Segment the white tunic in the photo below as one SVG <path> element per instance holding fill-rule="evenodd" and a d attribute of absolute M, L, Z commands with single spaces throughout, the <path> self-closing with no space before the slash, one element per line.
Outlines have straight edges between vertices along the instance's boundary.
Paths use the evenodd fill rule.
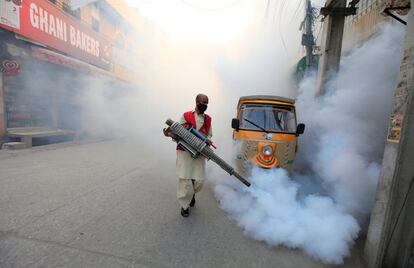
<path fill-rule="evenodd" d="M 190 153 L 186 151 L 177 150 L 176 173 L 177 177 L 180 179 L 204 180 L 205 176 L 205 162 L 206 162 L 205 158 L 201 155 L 195 159 L 192 158 Z M 195 113 L 196 129 L 199 130 L 204 123 L 204 114 L 200 115 L 194 112 Z M 182 124 L 187 123 L 183 115 L 178 123 Z M 207 137 L 212 138 L 212 129 L 210 125 L 210 129 Z"/>

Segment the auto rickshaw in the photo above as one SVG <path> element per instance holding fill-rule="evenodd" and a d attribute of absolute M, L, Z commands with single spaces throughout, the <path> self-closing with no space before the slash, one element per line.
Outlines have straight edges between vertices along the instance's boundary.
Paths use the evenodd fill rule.
<path fill-rule="evenodd" d="M 294 100 L 277 96 L 261 95 L 255 95 L 251 96 L 245 96 L 240 98 L 237 106 L 237 118 L 232 119 L 233 138 L 236 142 L 237 147 L 236 162 L 236 170 L 243 174 L 248 174 L 251 169 L 254 165 L 267 169 L 276 168 L 283 168 L 290 172 L 292 171 L 295 155 L 298 149 L 298 136 L 304 133 L 305 128 L 305 124 L 297 124 Z"/>

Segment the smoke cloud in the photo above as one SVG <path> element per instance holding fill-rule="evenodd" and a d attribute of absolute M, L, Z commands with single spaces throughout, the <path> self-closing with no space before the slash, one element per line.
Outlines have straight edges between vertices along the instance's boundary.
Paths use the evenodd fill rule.
<path fill-rule="evenodd" d="M 268 94 L 296 98 L 299 121 L 306 123 L 306 132 L 301 138 L 294 172 L 291 176 L 283 170 L 266 170 L 254 168 L 249 179 L 253 185 L 248 189 L 219 170 L 212 164 L 208 165 L 208 174 L 221 208 L 227 211 L 248 236 L 275 246 L 282 245 L 291 248 L 298 248 L 317 259 L 330 264 L 341 264 L 349 253 L 354 241 L 365 227 L 371 210 L 380 167 L 391 103 L 398 67 L 403 28 L 396 25 L 385 27 L 381 34 L 370 40 L 343 58 L 340 72 L 323 98 L 314 98 L 315 77 L 311 76 L 304 80 L 298 89 L 293 87 L 289 74 L 293 56 L 296 52 L 289 45 L 284 49 L 279 31 L 254 29 L 243 38 L 225 47 L 207 46 L 187 40 L 172 40 L 167 37 L 154 36 L 154 40 L 147 40 L 141 50 L 151 55 L 142 71 L 143 79 L 138 87 L 124 84 L 99 76 L 82 76 L 77 82 L 76 96 L 71 96 L 71 106 L 62 112 L 61 119 L 69 123 L 81 121 L 75 127 L 83 136 L 104 138 L 135 137 L 142 143 L 151 142 L 164 161 L 175 161 L 174 147 L 168 139 L 164 138 L 161 131 L 167 118 L 178 120 L 183 112 L 194 108 L 194 98 L 199 93 L 206 93 L 210 98 L 208 113 L 213 117 L 213 138 L 218 147 L 217 153 L 230 163 L 233 158 L 233 145 L 230 125 L 239 96 L 251 94 Z M 289 36 L 290 31 L 283 31 L 284 40 L 299 40 L 297 30 L 299 25 L 294 25 L 295 37 Z M 74 78 L 68 74 L 66 79 L 59 75 L 60 83 L 72 85 Z"/>
<path fill-rule="evenodd" d="M 365 229 L 372 206 L 379 173 L 392 97 L 397 74 L 403 29 L 397 25 L 387 25 L 381 33 L 342 58 L 341 72 L 333 79 L 326 95 L 318 99 L 314 97 L 315 75 L 307 77 L 295 91 L 289 76 L 294 51 L 281 49 L 279 33 L 270 31 L 256 31 L 241 42 L 229 45 L 231 49 L 207 46 L 185 41 L 164 40 L 152 54 L 157 56 L 147 64 L 143 77 L 149 78 L 138 87 L 113 88 L 110 82 L 100 78 L 87 80 L 89 90 L 79 97 L 83 109 L 84 129 L 90 136 L 131 136 L 139 138 L 142 142 L 159 140 L 155 148 L 166 160 L 175 161 L 173 146 L 160 134 L 166 118 L 178 119 L 183 112 L 194 108 L 194 97 L 199 93 L 205 93 L 211 98 L 208 112 L 213 118 L 213 138 L 218 147 L 217 153 L 229 162 L 234 158 L 230 124 L 239 96 L 253 94 L 268 94 L 297 98 L 298 120 L 306 124 L 305 134 L 301 138 L 294 172 L 291 176 L 283 170 L 271 170 L 253 169 L 249 179 L 253 185 L 248 189 L 226 175 L 213 164 L 207 165 L 209 178 L 221 208 L 231 216 L 249 237 L 265 242 L 272 246 L 282 245 L 291 248 L 298 248 L 322 262 L 330 264 L 341 264 L 358 236 Z"/>
<path fill-rule="evenodd" d="M 298 120 L 307 124 L 305 135 L 300 138 L 299 152 L 292 177 L 283 170 L 266 170 L 254 168 L 250 177 L 253 185 L 248 189 L 234 183 L 222 182 L 216 179 L 214 189 L 222 209 L 228 212 L 248 236 L 275 246 L 282 245 L 293 248 L 299 248 L 315 258 L 329 264 L 342 264 L 350 252 L 350 248 L 362 229 L 366 228 L 373 202 L 387 130 L 387 120 L 391 110 L 392 98 L 399 65 L 401 44 L 403 39 L 403 28 L 398 25 L 386 25 L 380 34 L 343 57 L 340 72 L 330 83 L 327 94 L 319 98 L 314 98 L 315 86 L 315 75 L 309 77 L 301 83 L 297 100 Z M 280 94 L 276 89 L 273 94 Z"/>
<path fill-rule="evenodd" d="M 334 202 L 331 198 L 314 195 L 308 195 L 300 201 L 297 197 L 300 185 L 292 180 L 284 169 L 265 171 L 255 168 L 250 178 L 253 185 L 247 189 L 235 188 L 220 184 L 215 187 L 215 192 L 220 202 L 220 206 L 232 216 L 244 230 L 246 234 L 258 240 L 263 241 L 273 246 L 282 245 L 292 248 L 301 248 L 308 254 L 327 263 L 338 264 L 342 263 L 343 257 L 349 254 L 349 247 L 357 236 L 359 229 L 358 223 L 351 215 L 344 213 L 343 208 Z"/>
<path fill-rule="evenodd" d="M 299 117 L 307 123 L 309 128 L 300 145 L 303 151 L 300 155 L 299 168 L 310 168 L 320 182 L 332 195 L 336 202 L 344 206 L 348 212 L 356 216 L 366 216 L 371 210 L 386 137 L 388 118 L 391 112 L 392 98 L 396 81 L 400 59 L 401 44 L 403 39 L 404 29 L 398 25 L 386 25 L 380 35 L 370 40 L 343 58 L 339 74 L 331 83 L 331 88 L 324 97 L 318 100 L 309 95 L 310 87 L 314 82 L 311 78 L 301 85 L 297 106 L 299 111 Z"/>

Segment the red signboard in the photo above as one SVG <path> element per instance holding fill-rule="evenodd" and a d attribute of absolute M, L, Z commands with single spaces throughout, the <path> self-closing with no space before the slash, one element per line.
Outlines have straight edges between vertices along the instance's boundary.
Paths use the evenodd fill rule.
<path fill-rule="evenodd" d="M 87 62 L 107 70 L 110 70 L 110 57 L 111 47 L 109 42 L 104 39 L 97 33 L 79 21 L 65 13 L 46 1 L 42 0 L 24 0 L 20 1 L 0 0 L 0 26 L 15 32 L 25 37 L 53 48 Z"/>

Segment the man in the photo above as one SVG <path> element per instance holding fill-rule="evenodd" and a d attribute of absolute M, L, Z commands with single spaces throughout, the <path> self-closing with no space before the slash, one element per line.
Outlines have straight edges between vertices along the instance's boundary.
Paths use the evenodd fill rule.
<path fill-rule="evenodd" d="M 181 214 L 184 218 L 189 216 L 189 207 L 194 207 L 195 203 L 195 194 L 201 190 L 205 176 L 205 165 L 206 159 L 202 156 L 200 156 L 195 159 L 192 158 L 191 154 L 181 147 L 177 145 L 176 174 L 178 178 L 177 196 L 178 202 L 181 207 Z M 212 135 L 211 121 L 211 117 L 203 112 L 206 111 L 208 104 L 208 97 L 203 94 L 198 94 L 196 97 L 196 105 L 195 110 L 184 113 L 179 122 L 186 127 L 190 127 L 192 126 L 211 139 Z M 176 138 L 169 128 L 164 130 L 165 136 Z M 209 141 L 209 145 L 211 145 L 211 141 Z"/>

